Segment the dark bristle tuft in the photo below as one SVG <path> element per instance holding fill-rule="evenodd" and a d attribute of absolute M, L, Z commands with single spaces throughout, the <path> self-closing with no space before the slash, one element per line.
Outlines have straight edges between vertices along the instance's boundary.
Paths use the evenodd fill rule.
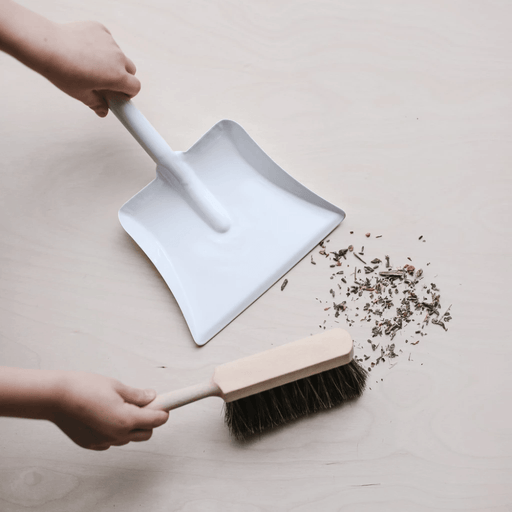
<path fill-rule="evenodd" d="M 342 366 L 260 393 L 225 404 L 225 420 L 232 434 L 239 440 L 243 440 L 253 435 L 278 426 L 303 416 L 322 410 L 329 409 L 346 401 L 360 396 L 364 390 L 366 381 L 367 372 L 353 359 L 349 364 Z"/>

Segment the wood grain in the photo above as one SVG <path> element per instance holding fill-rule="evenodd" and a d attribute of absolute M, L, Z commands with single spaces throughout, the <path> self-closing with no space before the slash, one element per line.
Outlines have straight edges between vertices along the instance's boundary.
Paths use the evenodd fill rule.
<path fill-rule="evenodd" d="M 357 402 L 305 419 L 241 445 L 231 439 L 223 423 L 221 399 L 211 398 L 175 411 L 149 442 L 96 453 L 78 448 L 50 423 L 0 418 L 0 510 L 5 511 L 285 511 L 454 510 L 507 512 L 512 510 L 512 392 L 510 331 L 512 147 L 512 5 L 505 1 L 257 1 L 100 2 L 96 1 L 22 0 L 22 4 L 59 22 L 93 19 L 103 22 L 136 64 L 143 88 L 134 102 L 176 150 L 184 150 L 221 118 L 237 120 L 275 161 L 312 190 L 345 209 L 348 217 L 330 237 L 332 248 L 365 245 L 365 254 L 389 255 L 397 265 L 412 260 L 441 289 L 444 308 L 452 304 L 449 331 L 430 325 L 428 335 L 413 347 L 399 336 L 395 341 L 401 357 L 372 369 L 368 390 Z M 199 382 L 219 364 L 319 332 L 322 325 L 347 327 L 363 352 L 368 330 L 362 323 L 336 325 L 324 308 L 330 297 L 329 265 L 311 264 L 309 255 L 289 272 L 285 291 L 277 284 L 205 347 L 196 348 L 171 292 L 137 246 L 123 233 L 116 216 L 120 206 L 154 177 L 153 164 L 111 114 L 104 121 L 5 54 L 1 54 L 0 141 L 0 355 L 2 365 L 94 371 L 161 393 Z"/>

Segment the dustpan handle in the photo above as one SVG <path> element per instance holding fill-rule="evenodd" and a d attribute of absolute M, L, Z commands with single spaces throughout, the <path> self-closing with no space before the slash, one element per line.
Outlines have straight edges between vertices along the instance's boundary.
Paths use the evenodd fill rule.
<path fill-rule="evenodd" d="M 174 152 L 163 138 L 136 107 L 131 101 L 112 93 L 108 93 L 106 97 L 110 109 L 124 126 L 139 143 L 156 164 L 163 164 L 163 161 L 176 159 Z"/>
<path fill-rule="evenodd" d="M 107 93 L 106 97 L 110 109 L 154 161 L 158 165 L 163 167 L 173 174 L 186 192 L 204 220 L 214 229 L 219 232 L 225 232 L 231 227 L 231 221 L 226 211 L 189 166 L 174 152 L 163 138 L 136 107 L 128 100 L 114 93 Z"/>

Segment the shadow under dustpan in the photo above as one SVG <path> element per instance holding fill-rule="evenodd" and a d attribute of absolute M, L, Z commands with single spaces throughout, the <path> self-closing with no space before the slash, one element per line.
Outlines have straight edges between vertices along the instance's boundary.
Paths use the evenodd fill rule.
<path fill-rule="evenodd" d="M 346 216 L 343 211 L 307 189 L 272 161 L 237 123 L 227 120 L 217 123 L 186 152 L 174 152 L 131 102 L 112 95 L 109 99 L 109 107 L 157 164 L 157 178 L 123 205 L 119 212 L 120 222 L 157 268 L 178 302 L 194 340 L 199 345 L 204 345 L 277 281 L 336 227 Z"/>

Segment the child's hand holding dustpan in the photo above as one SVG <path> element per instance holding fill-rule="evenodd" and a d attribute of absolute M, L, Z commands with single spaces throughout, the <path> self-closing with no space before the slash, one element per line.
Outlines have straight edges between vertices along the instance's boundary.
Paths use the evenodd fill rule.
<path fill-rule="evenodd" d="M 136 69 L 134 63 L 125 55 L 114 40 L 108 29 L 100 23 L 91 21 L 68 23 L 56 23 L 10 0 L 1 0 L 0 5 L 0 50 L 4 51 L 43 76 L 67 94 L 81 101 L 92 109 L 101 117 L 105 117 L 108 112 L 107 102 L 101 91 L 117 91 L 131 97 L 135 96 L 140 90 L 140 81 L 134 76 Z"/>
<path fill-rule="evenodd" d="M 278 280 L 344 219 L 344 212 L 315 194 L 294 179 L 269 158 L 237 123 L 226 120 L 219 122 L 186 152 L 174 152 L 132 103 L 119 96 L 108 94 L 108 102 L 112 111 L 157 164 L 155 179 L 120 209 L 119 216 L 122 225 L 155 265 L 173 293 L 183 313 L 195 341 L 199 346 L 206 343 Z"/>

